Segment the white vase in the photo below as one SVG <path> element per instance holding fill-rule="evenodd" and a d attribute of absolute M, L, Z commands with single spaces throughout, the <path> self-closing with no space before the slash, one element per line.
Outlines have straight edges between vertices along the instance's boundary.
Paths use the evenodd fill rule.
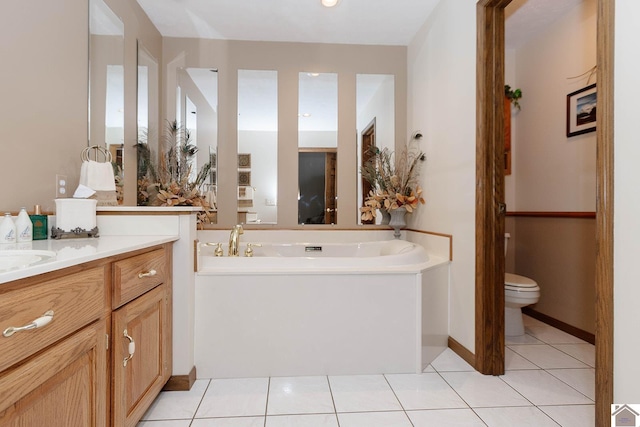
<path fill-rule="evenodd" d="M 399 240 L 401 233 L 400 235 L 400 230 L 406 226 L 405 216 L 407 212 L 405 207 L 399 207 L 390 211 L 391 218 L 390 219 L 389 224 L 394 230 L 394 238 Z"/>
<path fill-rule="evenodd" d="M 382 217 L 381 221 L 381 225 L 388 225 L 390 221 L 391 216 L 388 210 L 384 208 L 381 208 L 380 210 Z"/>

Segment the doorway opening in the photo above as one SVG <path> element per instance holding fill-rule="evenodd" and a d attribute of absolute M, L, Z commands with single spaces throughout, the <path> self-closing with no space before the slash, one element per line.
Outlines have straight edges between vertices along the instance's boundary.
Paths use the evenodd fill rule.
<path fill-rule="evenodd" d="M 504 9 L 512 0 L 480 0 L 477 4 L 477 56 L 476 211 L 476 289 L 475 368 L 483 374 L 498 375 L 504 373 L 504 235 L 506 207 L 504 203 L 504 129 L 505 117 L 503 108 L 504 84 Z M 598 0 L 597 15 L 597 70 L 598 94 L 597 144 L 596 267 L 596 426 L 610 426 L 610 405 L 613 401 L 613 144 L 613 60 L 614 0 Z"/>
<path fill-rule="evenodd" d="M 337 208 L 336 199 L 336 182 L 337 150 L 332 148 L 320 148 L 316 149 L 300 149 L 298 154 L 299 170 L 298 224 L 335 224 Z"/>

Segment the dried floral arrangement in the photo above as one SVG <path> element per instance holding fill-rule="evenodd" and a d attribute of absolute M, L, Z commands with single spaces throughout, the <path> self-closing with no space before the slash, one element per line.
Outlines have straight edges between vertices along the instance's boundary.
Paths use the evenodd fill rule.
<path fill-rule="evenodd" d="M 210 207 L 204 196 L 202 189 L 211 171 L 211 163 L 204 164 L 196 174 L 195 179 L 191 179 L 194 158 L 198 150 L 197 146 L 192 143 L 189 131 L 175 121 L 168 123 L 165 134 L 165 146 L 169 148 L 165 154 L 159 157 L 158 164 L 154 164 L 151 153 L 147 144 L 143 142 L 144 136 L 139 137 L 139 141 L 136 145 L 138 153 L 138 206 L 199 206 L 203 208 L 203 214 L 198 216 L 198 222 L 206 222 Z"/>
<path fill-rule="evenodd" d="M 418 131 L 411 139 L 398 156 L 387 148 L 381 150 L 376 147 L 372 148 L 372 155 L 361 168 L 362 177 L 370 183 L 373 189 L 365 199 L 364 206 L 360 208 L 362 221 L 372 221 L 376 216 L 377 209 L 391 211 L 403 207 L 411 214 L 419 205 L 425 203 L 419 183 L 419 177 L 422 164 L 426 158 L 424 152 L 419 149 L 418 141 L 423 137 Z"/>

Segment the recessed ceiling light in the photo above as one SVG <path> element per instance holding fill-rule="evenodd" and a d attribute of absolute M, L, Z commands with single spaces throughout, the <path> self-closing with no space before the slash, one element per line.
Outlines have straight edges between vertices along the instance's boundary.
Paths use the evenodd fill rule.
<path fill-rule="evenodd" d="M 341 0 L 321 0 L 322 5 L 326 7 L 333 7 L 337 5 L 340 1 Z"/>
<path fill-rule="evenodd" d="M 304 113 L 300 114 L 299 112 L 298 117 L 302 117 L 307 118 L 311 116 L 311 113 Z"/>
<path fill-rule="evenodd" d="M 317 77 L 321 74 L 319 73 L 310 73 L 312 72 L 306 74 L 310 77 Z"/>

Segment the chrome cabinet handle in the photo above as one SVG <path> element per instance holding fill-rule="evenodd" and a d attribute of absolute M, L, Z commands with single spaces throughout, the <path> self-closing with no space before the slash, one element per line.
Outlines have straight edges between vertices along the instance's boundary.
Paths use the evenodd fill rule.
<path fill-rule="evenodd" d="M 45 326 L 53 320 L 54 312 L 51 310 L 44 312 L 44 315 L 36 319 L 30 323 L 24 326 L 20 327 L 10 327 L 6 328 L 3 332 L 3 337 L 9 337 L 17 332 L 34 329 L 40 328 Z"/>
<path fill-rule="evenodd" d="M 157 271 L 153 269 L 150 270 L 145 272 L 141 272 L 138 274 L 138 278 L 143 279 L 141 278 L 151 277 L 155 276 L 157 273 Z"/>
<path fill-rule="evenodd" d="M 123 366 L 126 367 L 128 362 L 129 361 L 133 358 L 135 351 L 135 342 L 132 337 L 128 335 L 128 333 L 127 329 L 124 329 L 123 334 L 124 338 L 125 338 L 129 341 L 128 348 L 128 356 L 123 359 Z"/>

